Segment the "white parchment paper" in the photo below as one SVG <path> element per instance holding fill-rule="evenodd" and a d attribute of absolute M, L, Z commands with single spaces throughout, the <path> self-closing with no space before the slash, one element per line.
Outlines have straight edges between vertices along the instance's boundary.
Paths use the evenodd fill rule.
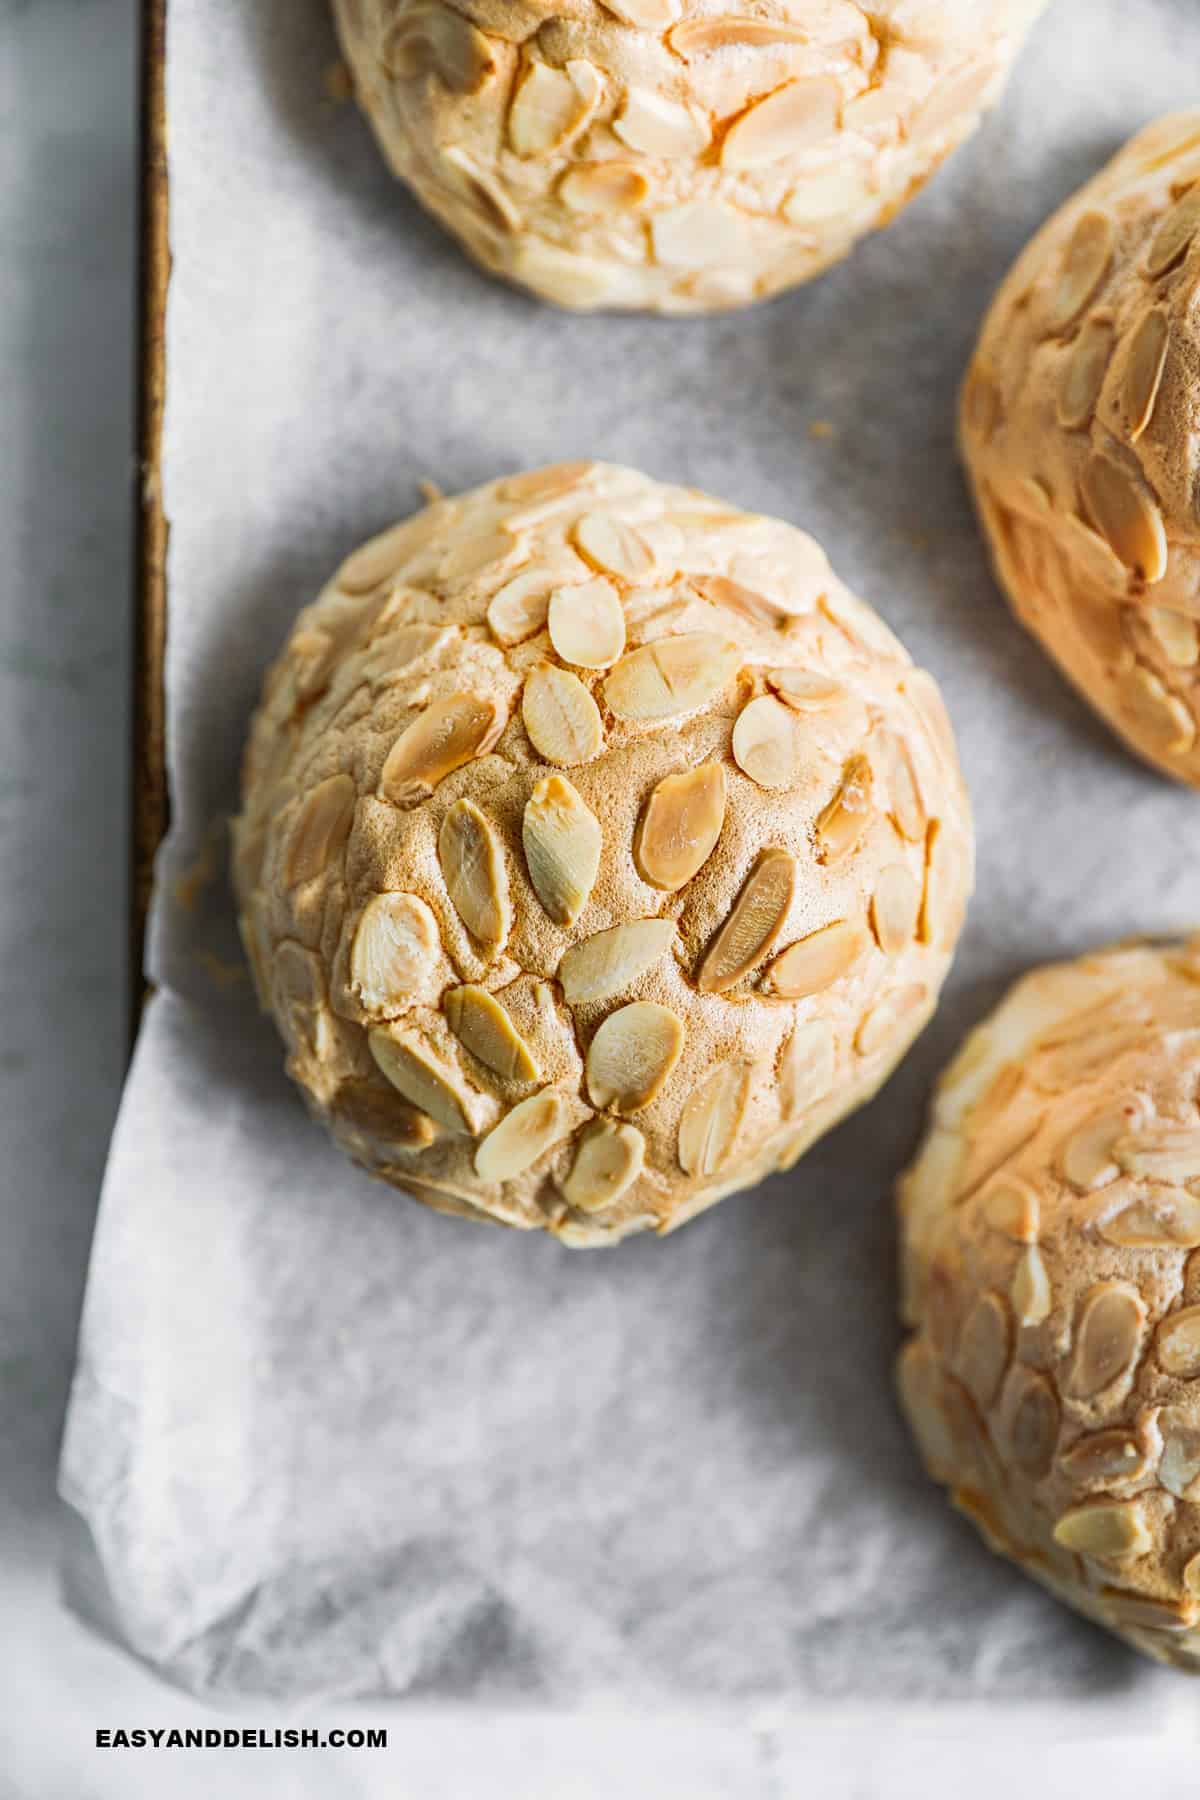
<path fill-rule="evenodd" d="M 826 279 L 760 310 L 701 322 L 566 317 L 478 275 L 387 176 L 359 116 L 324 87 L 335 50 L 323 0 L 170 0 L 169 76 L 173 252 L 164 484 L 171 531 L 168 670 L 173 831 L 163 855 L 148 961 L 155 982 L 114 1142 L 94 1251 L 61 1483 L 77 1524 L 70 1590 L 81 1609 L 172 1679 L 210 1695 L 402 1693 L 427 1700 L 687 1709 L 840 1699 L 878 1705 L 1107 1696 L 1109 1719 L 1146 1720 L 1169 1682 L 994 1561 L 921 1475 L 894 1406 L 893 1178 L 914 1145 L 931 1079 L 962 1033 L 1028 964 L 1131 932 L 1196 924 L 1195 801 L 1128 760 L 1019 631 L 990 581 L 953 452 L 953 395 L 988 296 L 1033 227 L 1149 116 L 1196 100 L 1200 29 L 1195 0 L 1058 0 L 1037 30 L 999 113 L 899 222 Z M 262 665 L 344 552 L 415 505 L 422 476 L 452 491 L 505 470 L 582 454 L 626 461 L 800 523 L 943 682 L 975 798 L 981 842 L 979 894 L 939 1017 L 881 1097 L 785 1175 L 660 1242 L 593 1254 L 437 1217 L 361 1177 L 310 1126 L 242 977 L 219 838 Z"/>

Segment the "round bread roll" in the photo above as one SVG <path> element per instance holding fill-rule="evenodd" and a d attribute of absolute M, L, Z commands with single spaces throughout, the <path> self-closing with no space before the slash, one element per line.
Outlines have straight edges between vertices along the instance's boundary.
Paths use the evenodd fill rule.
<path fill-rule="evenodd" d="M 358 93 L 392 168 L 484 267 L 564 307 L 699 312 L 740 306 L 812 278 L 898 212 L 980 120 L 1045 0 L 882 0 L 870 9 L 848 0 L 771 0 L 741 7 L 662 0 L 466 0 L 334 0 L 342 41 Z"/>
<path fill-rule="evenodd" d="M 1200 1669 L 1200 1192 L 1200 941 L 1121 948 L 1037 971 L 1017 984 L 990 1018 L 969 1037 L 937 1089 L 928 1136 L 899 1188 L 906 1321 L 913 1329 L 898 1366 L 902 1400 L 929 1470 L 988 1540 L 1069 1603 L 1159 1659 Z"/>
<path fill-rule="evenodd" d="M 510 477 L 433 504 L 354 554 L 299 620 L 267 683 L 248 746 L 235 852 L 242 929 L 262 997 L 287 1040 L 289 1071 L 340 1142 L 370 1171 L 441 1210 L 550 1230 L 570 1244 L 606 1243 L 643 1227 L 663 1231 L 796 1158 L 820 1134 L 876 1090 L 932 1012 L 959 930 L 973 869 L 970 815 L 939 693 L 873 613 L 838 584 L 817 544 L 798 530 L 620 467 L 580 462 Z"/>
<path fill-rule="evenodd" d="M 996 569 L 1017 614 L 1077 687 L 1133 749 L 1172 776 L 1200 785 L 1197 703 L 1200 699 L 1200 112 L 1167 118 L 1136 137 L 1044 227 L 1017 261 L 991 308 L 963 390 L 960 429 L 964 456 Z"/>

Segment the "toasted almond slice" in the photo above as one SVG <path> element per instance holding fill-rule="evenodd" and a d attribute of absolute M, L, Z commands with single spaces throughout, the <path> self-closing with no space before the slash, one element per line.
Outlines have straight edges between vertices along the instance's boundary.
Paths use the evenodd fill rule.
<path fill-rule="evenodd" d="M 1029 1244 L 1022 1252 L 1013 1274 L 1011 1286 L 1011 1299 L 1018 1324 L 1024 1327 L 1034 1327 L 1044 1322 L 1052 1308 L 1052 1290 L 1044 1261 L 1036 1244 Z"/>
<path fill-rule="evenodd" d="M 564 1197 L 572 1208 L 589 1214 L 602 1211 L 613 1205 L 641 1174 L 645 1164 L 645 1139 L 635 1126 L 602 1119 L 590 1122 L 580 1134 L 575 1159 L 563 1186 Z"/>
<path fill-rule="evenodd" d="M 813 39 L 810 31 L 782 20 L 726 15 L 711 15 L 690 18 L 675 25 L 666 36 L 672 50 L 687 62 L 726 48 L 767 48 L 809 44 Z"/>
<path fill-rule="evenodd" d="M 1037 1240 L 1040 1222 L 1040 1204 L 1037 1194 L 1023 1182 L 1005 1177 L 986 1194 L 982 1204 L 984 1218 L 989 1226 L 1014 1242 L 1025 1245 L 1033 1245 Z"/>
<path fill-rule="evenodd" d="M 441 159 L 453 172 L 450 181 L 472 203 L 488 226 L 507 235 L 517 236 L 524 229 L 524 219 L 503 184 L 458 144 L 450 144 L 440 150 Z"/>
<path fill-rule="evenodd" d="M 777 790 L 793 786 L 799 777 L 799 746 L 795 724 L 790 711 L 772 696 L 767 695 L 751 700 L 742 710 L 734 726 L 731 746 L 735 760 L 744 773 L 763 788 Z"/>
<path fill-rule="evenodd" d="M 1153 1539 L 1140 1501 L 1104 1501 L 1087 1502 L 1071 1509 L 1059 1518 L 1053 1530 L 1054 1541 L 1076 1554 L 1108 1558 L 1139 1557 L 1153 1548 Z"/>
<path fill-rule="evenodd" d="M 648 643 L 621 658 L 604 682 L 604 693 L 610 709 L 620 719 L 637 722 L 654 722 L 692 711 L 708 702 L 730 682 L 742 659 L 737 646 L 712 633 L 686 633 Z"/>
<path fill-rule="evenodd" d="M 380 58 L 387 73 L 410 81 L 428 73 L 436 74 L 454 92 L 467 95 L 480 91 L 497 67 L 494 49 L 488 38 L 460 14 L 438 4 L 409 6 L 397 19 L 384 41 Z"/>
<path fill-rule="evenodd" d="M 380 780 L 380 796 L 396 806 L 410 806 L 425 798 L 447 775 L 490 750 L 503 730 L 504 716 L 496 701 L 473 694 L 458 694 L 433 702 L 400 734 L 385 760 Z"/>
<path fill-rule="evenodd" d="M 705 1177 L 715 1174 L 727 1163 L 732 1153 L 749 1098 L 751 1070 L 748 1065 L 724 1063 L 717 1066 L 690 1095 L 681 1113 L 678 1134 L 678 1161 L 685 1173 Z"/>
<path fill-rule="evenodd" d="M 696 271 L 733 266 L 747 254 L 750 242 L 749 224 L 744 215 L 721 201 L 700 199 L 655 213 L 649 223 L 655 258 L 665 268 L 682 271 Z"/>
<path fill-rule="evenodd" d="M 1200 1306 L 1190 1306 L 1168 1315 L 1159 1326 L 1156 1337 L 1156 1355 L 1159 1365 L 1167 1374 L 1182 1378 L 1191 1379 L 1200 1374 Z"/>
<path fill-rule="evenodd" d="M 909 142 L 914 143 L 939 137 L 952 128 L 961 133 L 964 121 L 980 109 L 989 86 L 996 75 L 996 65 L 990 61 L 979 62 L 973 56 L 966 64 L 935 84 L 908 123 L 907 136 Z"/>
<path fill-rule="evenodd" d="M 871 902 L 869 915 L 871 927 L 880 949 L 889 955 L 899 954 L 912 939 L 915 933 L 922 895 L 920 887 L 908 869 L 902 864 L 893 864 L 881 870 Z"/>
<path fill-rule="evenodd" d="M 1058 1157 L 1059 1168 L 1065 1179 L 1081 1193 L 1091 1192 L 1114 1181 L 1119 1173 L 1119 1166 L 1114 1157 L 1114 1145 L 1128 1131 L 1131 1115 L 1124 1104 L 1110 1107 L 1084 1121 L 1071 1135 L 1062 1147 Z"/>
<path fill-rule="evenodd" d="M 889 816 L 901 837 L 910 842 L 921 842 L 926 838 L 928 818 L 907 745 L 894 732 L 879 733 L 878 742 L 886 778 L 889 806 Z"/>
<path fill-rule="evenodd" d="M 1156 307 L 1142 319 L 1131 340 L 1122 395 L 1123 404 L 1130 441 L 1135 442 L 1142 436 L 1152 420 L 1169 349 L 1170 327 L 1166 312 Z"/>
<path fill-rule="evenodd" d="M 380 1088 L 367 1081 L 343 1083 L 334 1096 L 330 1108 L 334 1124 L 364 1137 L 375 1147 L 383 1147 L 390 1152 L 415 1152 L 427 1147 L 434 1140 L 435 1124 L 429 1117 L 406 1102 L 389 1086 Z"/>
<path fill-rule="evenodd" d="M 455 1072 L 441 1062 L 416 1034 L 408 1031 L 394 1033 L 385 1027 L 375 1027 L 368 1032 L 368 1044 L 373 1058 L 387 1080 L 413 1105 L 450 1131 L 459 1134 L 471 1135 L 470 1098 Z"/>
<path fill-rule="evenodd" d="M 1041 1480 L 1051 1467 L 1059 1430 L 1060 1416 L 1058 1401 L 1052 1386 L 1045 1377 L 1019 1365 L 1010 1377 L 1008 1391 L 1016 1384 L 1018 1396 L 1012 1410 L 1008 1433 L 1011 1456 L 1018 1468 L 1033 1481 Z"/>
<path fill-rule="evenodd" d="M 1126 1173 L 1151 1180 L 1182 1185 L 1200 1180 L 1200 1128 L 1192 1126 L 1160 1126 L 1134 1130 L 1115 1138 L 1111 1149 L 1115 1160 Z"/>
<path fill-rule="evenodd" d="M 285 879 L 290 888 L 321 875 L 331 859 L 338 855 L 348 836 L 353 819 L 357 796 L 354 780 L 347 774 L 332 775 L 311 789 L 300 803 L 290 829 L 285 860 Z"/>
<path fill-rule="evenodd" d="M 619 1009 L 604 1020 L 592 1040 L 586 1059 L 586 1075 L 589 1097 L 595 1107 L 629 1114 L 646 1106 L 660 1092 L 678 1060 L 684 1041 L 684 1025 L 670 1009 L 652 1002 L 635 1002 Z"/>
<path fill-rule="evenodd" d="M 1196 1499 L 1200 1494 L 1200 1432 L 1187 1404 L 1183 1408 L 1165 1407 L 1158 1412 L 1157 1423 L 1162 1445 L 1157 1472 L 1160 1484 L 1179 1499 Z"/>
<path fill-rule="evenodd" d="M 828 1020 L 817 1018 L 797 1024 L 790 1036 L 781 1061 L 779 1073 L 779 1089 L 782 1112 L 785 1119 L 793 1119 L 824 1100 L 833 1086 L 836 1064 L 836 1048 L 832 1026 Z"/>
<path fill-rule="evenodd" d="M 1012 1343 L 1012 1326 L 1008 1306 L 1001 1294 L 987 1292 L 980 1295 L 963 1322 L 955 1352 L 955 1367 L 964 1384 L 982 1411 L 986 1413 L 995 1401 L 1011 1355 Z"/>
<path fill-rule="evenodd" d="M 679 0 L 602 0 L 605 9 L 627 24 L 648 31 L 662 31 L 678 18 L 680 9 Z"/>
<path fill-rule="evenodd" d="M 1184 1188 L 1151 1184 L 1140 1198 L 1100 1225 L 1100 1234 L 1106 1241 L 1125 1248 L 1142 1249 L 1192 1249 L 1200 1247 L 1200 1199 Z"/>
<path fill-rule="evenodd" d="M 709 946 L 697 973 L 697 984 L 701 992 L 725 992 L 762 960 L 780 935 L 792 901 L 796 879 L 796 865 L 791 855 L 783 849 L 768 848 L 760 854 L 726 919 Z"/>
<path fill-rule="evenodd" d="M 635 583 L 645 580 L 655 569 L 655 556 L 651 547 L 635 527 L 607 512 L 594 512 L 584 515 L 576 524 L 573 535 L 575 546 L 586 560 L 602 573 L 614 575 L 624 581 Z"/>
<path fill-rule="evenodd" d="M 478 1060 L 506 1080 L 522 1082 L 538 1081 L 540 1074 L 535 1058 L 517 1031 L 506 1009 L 490 992 L 473 983 L 446 991 L 442 1004 L 447 1021 L 457 1037 Z"/>
<path fill-rule="evenodd" d="M 1136 1356 L 1146 1315 L 1145 1303 L 1136 1291 L 1121 1283 L 1110 1282 L 1093 1285 L 1083 1303 L 1076 1335 L 1074 1356 L 1063 1390 L 1069 1397 L 1090 1399 L 1130 1372 Z"/>
<path fill-rule="evenodd" d="M 599 752 L 603 742 L 603 728 L 599 711 L 591 694 L 576 675 L 548 664 L 538 664 L 527 676 L 522 699 L 522 716 L 526 731 L 535 749 L 546 761 L 566 766 L 575 766 L 589 761 Z"/>
<path fill-rule="evenodd" d="M 677 935 L 674 921 L 667 919 L 641 919 L 630 921 L 594 934 L 567 950 L 560 961 L 557 973 L 567 1004 L 572 1005 L 608 999 L 625 990 L 671 950 Z"/>
<path fill-rule="evenodd" d="M 538 783 L 524 809 L 522 825 L 523 846 L 530 880 L 548 917 L 563 927 L 572 924 L 586 905 L 598 872 L 602 846 L 602 831 L 598 821 L 567 779 L 552 774 Z"/>
<path fill-rule="evenodd" d="M 521 571 L 510 579 L 494 596 L 487 609 L 487 621 L 494 637 L 505 647 L 512 647 L 535 635 L 545 627 L 550 595 L 555 584 L 555 577 L 549 569 L 535 566 Z"/>
<path fill-rule="evenodd" d="M 719 575 L 693 575 L 687 578 L 693 591 L 711 604 L 732 610 L 755 623 L 773 630 L 785 626 L 794 615 L 793 611 L 780 604 L 776 599 L 731 578 Z"/>
<path fill-rule="evenodd" d="M 1086 1435 L 1076 1440 L 1058 1459 L 1060 1470 L 1076 1488 L 1102 1487 L 1138 1479 L 1146 1472 L 1148 1460 L 1145 1448 L 1134 1435 L 1126 1431 L 1111 1429 Z"/>
<path fill-rule="evenodd" d="M 442 822 L 438 840 L 438 856 L 449 896 L 464 925 L 481 947 L 493 953 L 507 940 L 512 921 L 507 873 L 499 840 L 485 815 L 470 800 L 460 799 L 451 806 Z"/>
<path fill-rule="evenodd" d="M 625 618 L 617 591 L 607 579 L 599 578 L 585 583 L 557 588 L 550 598 L 548 618 L 550 640 L 557 654 L 565 662 L 589 669 L 605 669 L 617 661 L 625 648 Z"/>
<path fill-rule="evenodd" d="M 1167 663 L 1174 668 L 1193 668 L 1200 659 L 1200 629 L 1195 618 L 1160 607 L 1145 608 L 1143 616 L 1147 627 Z"/>
<path fill-rule="evenodd" d="M 1136 663 L 1121 676 L 1118 692 L 1122 705 L 1151 749 L 1162 755 L 1183 755 L 1190 751 L 1196 739 L 1196 719 L 1184 702 L 1169 690 L 1156 674 L 1141 663 Z"/>
<path fill-rule="evenodd" d="M 629 148 L 655 158 L 693 157 L 699 155 L 708 145 L 711 134 L 707 119 L 695 108 L 687 107 L 665 98 L 649 88 L 633 86 L 628 89 L 622 110 L 613 123 L 612 130 Z"/>
<path fill-rule="evenodd" d="M 665 892 L 676 892 L 687 884 L 709 858 L 720 836 L 726 809 L 726 783 L 723 765 L 710 762 L 665 778 L 657 784 L 648 801 L 635 837 L 634 856 L 638 871 L 649 884 Z"/>
<path fill-rule="evenodd" d="M 804 178 L 786 197 L 782 210 L 789 223 L 810 228 L 831 219 L 848 219 L 871 204 L 872 198 L 868 185 L 868 165 L 857 161 L 843 165 L 831 165 L 819 172 L 806 173 Z M 809 428 L 816 435 L 827 435 L 816 432 L 815 424 Z"/>
<path fill-rule="evenodd" d="M 1167 570 L 1168 547 L 1162 515 L 1152 496 L 1142 488 L 1132 474 L 1104 452 L 1093 452 L 1085 465 L 1080 480 L 1081 492 L 1093 524 L 1127 569 L 1132 570 L 1151 585 L 1161 581 Z"/>
<path fill-rule="evenodd" d="M 817 860 L 824 865 L 839 862 L 855 849 L 875 816 L 873 805 L 874 778 L 871 763 L 865 755 L 857 753 L 846 761 L 838 789 L 816 820 L 815 831 Z"/>
<path fill-rule="evenodd" d="M 522 158 L 538 158 L 563 150 L 588 126 L 603 93 L 603 84 L 595 67 L 585 60 L 575 60 L 561 70 L 539 62 L 530 62 L 515 94 L 508 116 L 508 140 L 514 152 Z"/>
<path fill-rule="evenodd" d="M 1200 229 L 1200 181 L 1188 189 L 1162 221 L 1151 243 L 1147 259 L 1147 273 L 1155 279 L 1169 271 L 1186 253 Z"/>
<path fill-rule="evenodd" d="M 514 502 L 529 502 L 551 499 L 570 492 L 588 480 L 598 465 L 590 461 L 569 461 L 541 467 L 504 478 L 497 488 L 497 495 L 501 500 Z"/>
<path fill-rule="evenodd" d="M 428 905 L 417 896 L 405 893 L 385 893 L 372 896 L 360 918 L 350 952 L 350 986 L 366 1012 L 382 1015 L 398 1012 L 423 997 L 442 947 L 435 917 Z"/>
<path fill-rule="evenodd" d="M 1092 211 L 1084 214 L 1077 223 L 1065 251 L 1056 286 L 1050 302 L 1047 328 L 1054 333 L 1064 332 L 1085 309 L 1106 277 L 1111 264 L 1114 246 L 1114 233 L 1111 221 L 1105 214 Z"/>
<path fill-rule="evenodd" d="M 561 1096 L 551 1088 L 543 1090 L 523 1100 L 508 1112 L 478 1145 L 474 1160 L 475 1173 L 484 1181 L 499 1182 L 513 1179 L 526 1171 L 549 1149 L 570 1132 L 570 1121 Z"/>
<path fill-rule="evenodd" d="M 749 107 L 730 127 L 721 146 L 721 167 L 738 171 L 758 169 L 833 138 L 837 131 L 842 93 L 836 80 L 825 77 L 810 77 L 789 82 Z"/>
<path fill-rule="evenodd" d="M 560 184 L 559 193 L 565 204 L 573 211 L 589 215 L 634 211 L 643 205 L 648 197 L 650 188 L 647 178 L 641 170 L 628 163 L 611 162 L 579 165 L 569 170 Z"/>
<path fill-rule="evenodd" d="M 788 947 L 770 964 L 761 984 L 764 991 L 786 999 L 798 999 L 822 991 L 848 974 L 870 947 L 869 938 L 859 923 L 844 918 L 823 927 Z"/>
<path fill-rule="evenodd" d="M 1109 367 L 1115 339 L 1114 326 L 1110 318 L 1097 316 L 1086 322 L 1063 364 L 1057 395 L 1057 419 L 1065 430 L 1082 430 L 1090 423 Z"/>
<path fill-rule="evenodd" d="M 822 713 L 846 702 L 849 696 L 843 683 L 825 674 L 798 668 L 775 668 L 766 670 L 767 683 L 780 700 L 792 710 L 803 713 Z"/>
<path fill-rule="evenodd" d="M 855 1035 L 854 1047 L 861 1056 L 870 1057 L 895 1046 L 900 1027 L 915 1014 L 928 1006 L 928 991 L 923 984 L 913 983 L 891 991 L 862 1018 Z M 906 1036 L 916 1035 L 910 1028 L 906 1028 Z"/>
<path fill-rule="evenodd" d="M 963 418 L 967 429 L 985 443 L 989 442 L 1002 418 L 1003 404 L 996 380 L 977 362 L 968 374 L 963 397 Z"/>

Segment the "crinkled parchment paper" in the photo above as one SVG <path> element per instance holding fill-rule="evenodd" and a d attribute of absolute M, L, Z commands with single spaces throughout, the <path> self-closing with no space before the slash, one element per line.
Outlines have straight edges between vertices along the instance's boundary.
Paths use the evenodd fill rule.
<path fill-rule="evenodd" d="M 326 86 L 335 49 L 322 0 L 170 0 L 169 83 L 173 240 L 165 494 L 171 529 L 168 685 L 174 829 L 162 859 L 149 956 L 158 995 L 146 1015 L 105 1182 L 63 1462 L 62 1489 L 79 1522 L 70 1588 L 81 1608 L 172 1679 L 210 1695 L 392 1693 L 485 1704 L 702 1708 L 870 1700 L 883 1718 L 918 1703 L 1107 1697 L 1109 1718 L 1144 1719 L 1168 1682 L 994 1560 L 921 1475 L 895 1410 L 892 1179 L 914 1144 L 931 1079 L 962 1033 L 1027 964 L 1134 931 L 1197 923 L 1196 803 L 1121 754 L 1013 622 L 988 576 L 953 451 L 953 396 L 987 297 L 1032 228 L 1148 116 L 1195 100 L 1200 31 L 1194 0 L 1058 0 L 1037 30 L 999 113 L 898 223 L 824 280 L 761 310 L 702 321 L 564 317 L 478 275 L 389 179 L 357 114 Z M 803 524 L 943 682 L 975 797 L 981 838 L 979 895 L 940 1015 L 883 1095 L 794 1169 L 660 1242 L 593 1253 L 436 1217 L 359 1175 L 310 1126 L 242 975 L 224 869 L 222 822 L 234 806 L 239 748 L 265 660 L 343 552 L 417 504 L 421 477 L 455 490 L 504 470 L 580 454 L 626 461 Z"/>

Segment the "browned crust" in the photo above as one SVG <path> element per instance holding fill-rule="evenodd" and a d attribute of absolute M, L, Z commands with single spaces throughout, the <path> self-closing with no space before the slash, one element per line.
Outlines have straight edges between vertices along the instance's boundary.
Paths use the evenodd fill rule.
<path fill-rule="evenodd" d="M 167 0 L 143 0 L 141 50 L 141 143 L 139 377 L 138 426 L 139 479 L 136 503 L 136 559 L 133 645 L 131 867 L 130 912 L 131 1023 L 135 1029 L 147 988 L 143 968 L 145 928 L 152 890 L 154 857 L 168 824 L 163 685 L 166 626 L 166 560 L 169 528 L 162 504 L 160 459 L 166 386 L 165 323 L 170 266 L 165 95 L 165 44 Z"/>

